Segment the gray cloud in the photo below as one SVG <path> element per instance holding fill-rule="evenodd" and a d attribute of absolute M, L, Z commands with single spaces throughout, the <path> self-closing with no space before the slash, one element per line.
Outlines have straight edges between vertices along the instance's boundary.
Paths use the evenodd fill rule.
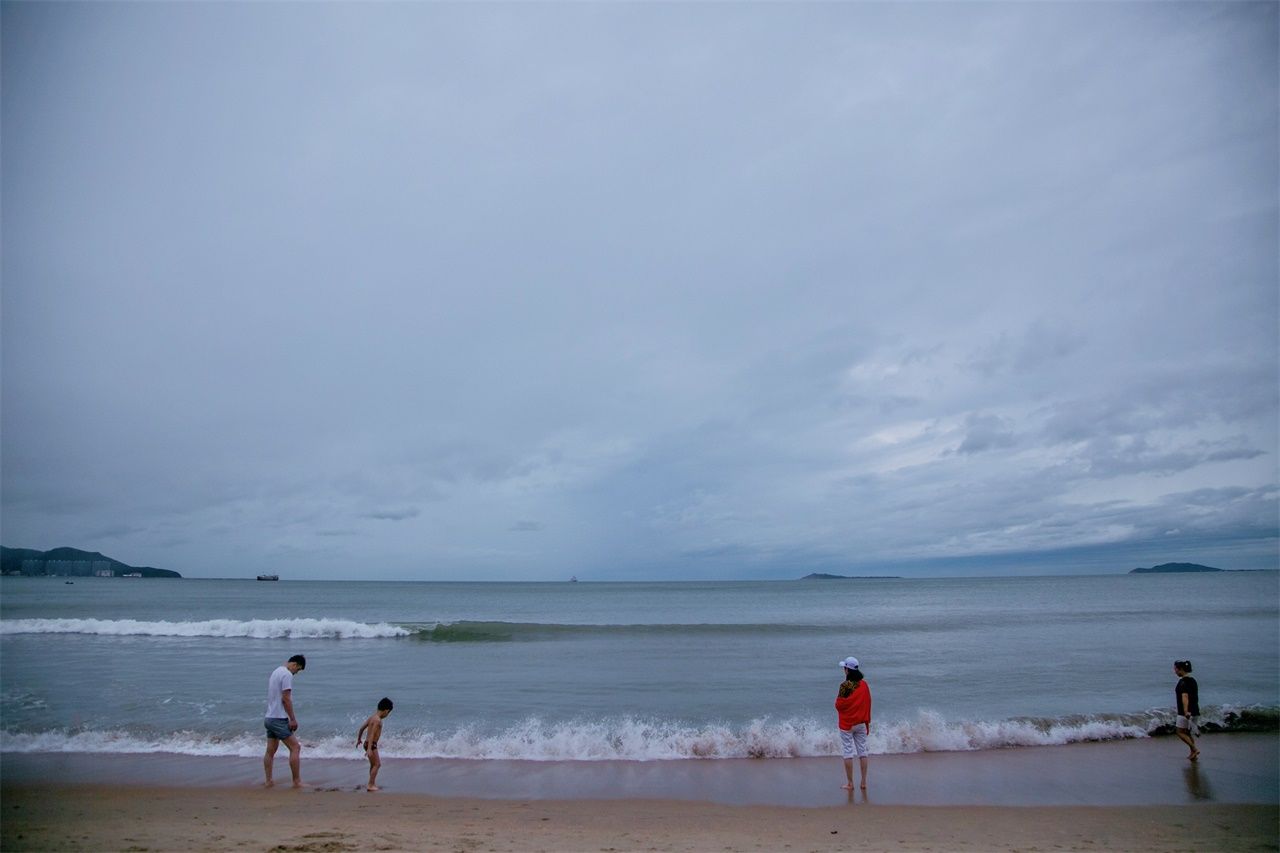
<path fill-rule="evenodd" d="M 377 520 L 396 521 L 402 521 L 415 518 L 421 514 L 419 509 L 411 507 L 406 508 L 381 510 L 367 513 L 362 517 Z"/>
<path fill-rule="evenodd" d="M 271 563 L 294 576 L 339 577 L 356 556 L 388 577 L 786 577 L 806 566 L 889 565 L 908 571 L 1016 571 L 1167 553 L 1224 554 L 1229 567 L 1274 566 L 1280 364 L 1277 9 L 1271 4 L 784 5 L 128 4 L 6 4 L 0 34 L 3 254 L 0 450 L 5 545 L 106 547 L 115 558 L 210 576 Z"/>
<path fill-rule="evenodd" d="M 510 526 L 508 530 L 514 532 L 537 532 L 544 529 L 544 525 L 539 522 L 530 520 L 521 520 Z"/>
<path fill-rule="evenodd" d="M 1042 318 L 1035 321 L 1015 339 L 1008 331 L 1000 333 L 996 340 L 980 348 L 971 360 L 974 368 L 989 375 L 1004 373 L 1026 373 L 1035 371 L 1053 362 L 1066 359 L 1088 346 L 1089 342 L 1083 329 L 1059 327 Z"/>
<path fill-rule="evenodd" d="M 1154 447 L 1146 436 L 1139 436 L 1129 441 L 1098 439 L 1090 442 L 1080 457 L 1092 476 L 1111 477 L 1129 474 L 1167 475 L 1192 469 L 1205 464 L 1238 460 L 1253 460 L 1267 455 L 1264 451 L 1243 446 L 1231 441 L 1197 442 L 1192 445 L 1167 449 Z"/>
<path fill-rule="evenodd" d="M 1016 437 L 1008 421 L 997 416 L 971 414 L 966 421 L 966 435 L 956 452 L 963 454 L 979 453 L 990 450 L 1012 447 L 1016 442 Z"/>

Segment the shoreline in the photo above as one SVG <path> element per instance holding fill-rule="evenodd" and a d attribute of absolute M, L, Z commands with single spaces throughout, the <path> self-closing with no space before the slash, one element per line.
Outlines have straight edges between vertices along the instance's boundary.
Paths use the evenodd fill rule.
<path fill-rule="evenodd" d="M 675 800 L 716 804 L 813 808 L 846 805 L 851 801 L 900 806 L 1122 806 L 1218 804 L 1275 804 L 1280 801 L 1280 732 L 1204 735 L 1200 761 L 1188 762 L 1185 748 L 1173 738 L 1139 739 L 974 751 L 872 755 L 867 793 L 842 791 L 843 770 L 838 757 L 775 759 L 693 759 L 650 761 L 552 761 L 395 758 L 390 739 L 378 783 L 388 793 L 499 800 Z M 6 753 L 0 753 L 0 777 L 6 785 L 68 784 L 154 786 L 184 788 L 252 788 L 262 782 L 261 756 L 203 757 L 172 754 Z M 355 749 L 351 759 L 309 759 L 303 750 L 303 778 L 310 788 L 330 792 L 357 792 L 367 779 L 367 765 Z M 275 761 L 276 784 L 288 786 L 289 772 L 283 753 Z"/>
<path fill-rule="evenodd" d="M 1189 763 L 1179 742 L 1162 738 L 969 752 L 872 756 L 869 791 L 845 793 L 839 758 L 575 762 L 415 759 L 384 759 L 377 794 L 359 789 L 368 776 L 364 760 L 303 760 L 304 789 L 290 788 L 286 761 L 276 759 L 276 788 L 262 789 L 259 757 L 208 758 L 174 755 L 0 754 L 0 850 L 11 851 L 104 851 L 251 850 L 300 853 L 376 850 L 483 851 L 715 851 L 731 853 L 766 850 L 1023 851 L 1037 848 L 1096 851 L 1275 850 L 1280 837 L 1277 733 L 1205 736 L 1201 762 Z"/>

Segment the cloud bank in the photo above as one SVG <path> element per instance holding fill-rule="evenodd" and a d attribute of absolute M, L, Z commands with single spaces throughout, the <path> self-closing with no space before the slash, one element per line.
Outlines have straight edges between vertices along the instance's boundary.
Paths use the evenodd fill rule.
<path fill-rule="evenodd" d="M 1278 332 L 1277 9 L 1274 4 L 795 5 L 103 4 L 3 6 L 3 542 L 16 547 L 80 546 L 197 576 L 465 579 L 791 577 L 817 570 L 903 574 L 1114 571 L 1178 558 L 1234 569 L 1277 567 Z"/>

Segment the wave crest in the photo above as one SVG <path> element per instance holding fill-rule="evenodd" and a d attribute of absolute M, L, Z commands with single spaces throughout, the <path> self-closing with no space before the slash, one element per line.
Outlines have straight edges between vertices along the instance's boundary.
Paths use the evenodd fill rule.
<path fill-rule="evenodd" d="M 266 639 L 377 639 L 409 636 L 412 632 L 402 627 L 385 623 L 370 624 L 340 619 L 319 618 L 264 620 L 229 620 L 225 619 L 187 622 L 85 619 L 21 619 L 0 621 L 0 634 L 84 634 L 117 636 L 200 637 Z"/>
<path fill-rule="evenodd" d="M 725 724 L 692 725 L 675 721 L 626 718 L 548 723 L 535 717 L 495 732 L 471 725 L 443 731 L 412 729 L 397 733 L 380 745 L 384 758 L 558 761 L 575 761 L 830 757 L 839 754 L 838 737 L 832 724 L 811 719 L 758 719 L 736 726 Z M 1161 734 L 1173 722 L 1170 712 L 1152 711 L 1125 715 L 1002 720 L 949 721 L 935 711 L 921 710 L 911 719 L 873 724 L 868 747 L 877 754 L 980 750 L 1140 738 Z M 195 732 L 60 731 L 0 733 L 0 749 L 6 752 L 155 753 L 252 758 L 261 755 L 261 733 L 215 734 Z M 1276 731 L 1280 726 L 1280 707 L 1211 708 L 1201 717 L 1206 731 Z M 346 731 L 303 735 L 308 757 L 362 760 L 352 748 L 350 734 Z"/>
<path fill-rule="evenodd" d="M 88 634 L 102 636 L 132 636 L 284 639 L 394 639 L 407 637 L 426 642 L 463 643 L 551 641 L 585 635 L 692 633 L 697 635 L 775 632 L 793 632 L 798 629 L 821 630 L 809 626 L 720 624 L 662 624 L 604 625 L 461 620 L 449 622 L 364 623 L 340 618 L 307 618 L 240 620 L 223 619 L 187 622 L 58 618 L 4 620 L 0 625 L 0 634 Z"/>

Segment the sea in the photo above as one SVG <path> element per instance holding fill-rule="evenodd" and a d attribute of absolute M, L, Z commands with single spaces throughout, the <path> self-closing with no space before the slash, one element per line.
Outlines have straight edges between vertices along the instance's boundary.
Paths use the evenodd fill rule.
<path fill-rule="evenodd" d="M 870 747 L 873 754 L 1019 749 L 1074 743 L 1155 737 L 1172 732 L 1176 659 L 1192 660 L 1207 731 L 1276 731 L 1280 717 L 1280 575 L 1275 571 L 1051 577 L 796 580 L 764 582 L 536 583 L 373 582 L 230 579 L 0 578 L 0 749 L 3 753 L 166 754 L 261 758 L 267 676 L 293 654 L 305 654 L 308 666 L 294 681 L 294 701 L 306 756 L 363 762 L 354 733 L 384 695 L 395 702 L 380 745 L 384 758 L 578 762 L 746 759 L 772 761 L 839 754 L 834 701 L 846 655 L 858 656 L 874 701 Z"/>

